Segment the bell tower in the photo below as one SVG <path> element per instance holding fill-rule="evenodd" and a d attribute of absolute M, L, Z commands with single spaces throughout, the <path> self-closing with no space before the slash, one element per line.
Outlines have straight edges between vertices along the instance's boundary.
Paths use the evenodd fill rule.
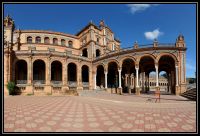
<path fill-rule="evenodd" d="M 15 28 L 14 20 L 9 16 L 9 15 L 5 17 L 4 22 L 4 40 L 9 43 L 12 43 L 13 37 L 13 32 Z"/>

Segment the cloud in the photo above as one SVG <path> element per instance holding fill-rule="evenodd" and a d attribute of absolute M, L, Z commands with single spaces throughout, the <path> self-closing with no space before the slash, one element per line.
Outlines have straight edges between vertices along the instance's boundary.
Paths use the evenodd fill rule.
<path fill-rule="evenodd" d="M 134 14 L 137 12 L 140 12 L 146 10 L 146 9 L 151 7 L 152 6 L 156 6 L 160 4 L 129 4 L 126 6 L 130 7 L 131 13 Z"/>
<path fill-rule="evenodd" d="M 164 34 L 163 32 L 160 32 L 158 28 L 156 29 L 151 32 L 145 32 L 144 34 L 146 38 L 147 39 L 152 40 L 156 39 L 160 36 Z"/>

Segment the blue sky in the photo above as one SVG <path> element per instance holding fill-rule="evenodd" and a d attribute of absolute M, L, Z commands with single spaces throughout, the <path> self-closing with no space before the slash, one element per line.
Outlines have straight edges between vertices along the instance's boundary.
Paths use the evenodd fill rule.
<path fill-rule="evenodd" d="M 138 44 L 147 44 L 152 43 L 154 38 L 157 38 L 159 43 L 175 43 L 176 39 L 181 32 L 184 35 L 186 43 L 187 48 L 186 55 L 186 77 L 195 77 L 194 73 L 196 70 L 196 4 L 142 4 L 138 5 L 133 3 L 133 5 L 123 4 L 4 4 L 4 15 L 9 14 L 14 20 L 17 28 L 24 29 L 50 30 L 54 31 L 67 33 L 71 34 L 75 34 L 92 20 L 98 26 L 100 20 L 104 19 L 106 24 L 112 29 L 115 34 L 115 36 L 121 40 L 121 47 L 128 47 L 132 46 L 135 41 L 138 41 Z"/>

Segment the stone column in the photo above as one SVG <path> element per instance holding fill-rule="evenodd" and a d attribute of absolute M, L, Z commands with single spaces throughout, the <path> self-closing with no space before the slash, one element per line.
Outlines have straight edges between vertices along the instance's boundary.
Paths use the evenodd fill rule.
<path fill-rule="evenodd" d="M 32 84 L 32 80 L 33 76 L 32 78 L 33 74 L 32 63 L 32 56 L 30 56 L 28 60 L 28 84 L 32 85 L 30 84 Z"/>
<path fill-rule="evenodd" d="M 138 67 L 134 68 L 136 69 L 136 87 L 139 87 L 138 82 L 139 78 L 138 80 L 138 74 L 139 68 Z"/>
<path fill-rule="evenodd" d="M 77 90 L 83 90 L 82 81 L 82 74 L 81 67 L 78 67 L 77 65 L 77 72 L 78 70 L 77 75 Z"/>
<path fill-rule="evenodd" d="M 46 94 L 52 94 L 51 81 L 51 58 L 49 58 L 51 57 L 47 58 L 46 65 L 46 72 L 45 77 L 46 75 L 45 80 L 46 81 L 45 84 L 46 84 L 45 89 Z"/>
<path fill-rule="evenodd" d="M 178 86 L 178 66 L 174 66 L 176 67 L 176 86 Z"/>
<path fill-rule="evenodd" d="M 106 71 L 104 72 L 105 76 L 105 89 L 107 89 L 107 73 L 109 72 Z"/>
<path fill-rule="evenodd" d="M 93 76 L 94 80 L 94 88 L 96 91 L 96 73 L 94 73 L 94 78 Z"/>
<path fill-rule="evenodd" d="M 121 69 L 118 69 L 119 75 L 119 88 L 121 88 Z"/>
<path fill-rule="evenodd" d="M 155 65 L 156 73 L 156 87 L 159 87 L 158 74 L 158 65 Z"/>

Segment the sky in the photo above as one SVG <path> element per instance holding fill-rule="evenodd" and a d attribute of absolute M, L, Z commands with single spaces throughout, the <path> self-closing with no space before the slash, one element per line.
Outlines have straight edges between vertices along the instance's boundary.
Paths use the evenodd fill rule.
<path fill-rule="evenodd" d="M 62 32 L 70 34 L 75 34 L 78 32 L 91 21 L 98 26 L 100 21 L 104 20 L 106 25 L 109 26 L 114 33 L 116 38 L 120 39 L 122 48 L 129 47 L 133 46 L 134 42 L 137 41 L 139 45 L 146 44 L 152 44 L 154 39 L 157 39 L 159 43 L 175 43 L 176 39 L 180 33 L 183 35 L 185 39 L 187 49 L 186 54 L 186 77 L 195 77 L 196 67 L 196 4 L 137 4 L 131 3 L 133 4 L 4 4 L 4 16 L 10 15 L 14 19 L 16 27 L 17 28 L 29 30 L 33 29 L 36 30 L 50 30 L 58 32 Z"/>

